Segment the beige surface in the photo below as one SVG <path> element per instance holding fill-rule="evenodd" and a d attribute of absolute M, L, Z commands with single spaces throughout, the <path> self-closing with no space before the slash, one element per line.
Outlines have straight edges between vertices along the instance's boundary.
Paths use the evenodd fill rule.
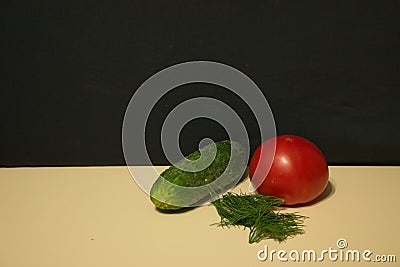
<path fill-rule="evenodd" d="M 262 262 L 257 259 L 257 252 L 267 245 L 270 250 L 297 250 L 312 249 L 319 253 L 325 249 L 337 249 L 336 242 L 339 238 L 345 238 L 349 244 L 345 250 L 372 250 L 371 260 L 378 254 L 395 254 L 398 263 L 382 263 L 383 266 L 398 266 L 400 261 L 399 230 L 400 215 L 398 206 L 400 202 L 400 167 L 330 167 L 330 180 L 334 190 L 329 196 L 314 205 L 292 209 L 310 217 L 306 221 L 306 234 L 290 239 L 284 243 L 269 241 L 251 245 L 247 244 L 248 232 L 241 229 L 222 229 L 209 225 L 218 221 L 219 217 L 212 206 L 204 206 L 181 214 L 163 214 L 156 211 L 148 197 L 136 184 L 125 167 L 80 168 L 30 168 L 0 169 L 0 267 L 41 266 L 213 266 L 292 266 L 293 264 L 281 262 L 276 258 Z M 297 262 L 294 266 L 319 266 L 323 264 L 333 265 L 327 255 L 324 262 Z M 341 262 L 346 266 L 362 266 L 366 263 Z M 247 181 L 238 186 L 244 190 L 249 186 Z M 340 260 L 334 264 L 340 265 Z"/>

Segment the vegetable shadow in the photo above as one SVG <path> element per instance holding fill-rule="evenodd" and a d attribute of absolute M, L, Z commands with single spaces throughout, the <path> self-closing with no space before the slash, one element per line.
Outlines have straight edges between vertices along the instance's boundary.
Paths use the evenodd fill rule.
<path fill-rule="evenodd" d="M 188 212 L 195 209 L 197 207 L 185 207 L 177 210 L 173 210 L 161 209 L 157 207 L 155 207 L 155 210 L 161 213 L 166 214 L 179 214 Z"/>

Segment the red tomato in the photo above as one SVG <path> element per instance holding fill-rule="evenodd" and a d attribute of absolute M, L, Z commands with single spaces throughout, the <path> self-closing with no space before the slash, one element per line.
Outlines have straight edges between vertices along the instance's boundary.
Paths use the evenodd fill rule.
<path fill-rule="evenodd" d="M 326 159 L 318 147 L 311 142 L 301 137 L 292 135 L 282 135 L 268 140 L 257 148 L 250 162 L 249 173 L 251 181 L 256 190 L 259 194 L 278 197 L 285 200 L 284 204 L 289 205 L 300 204 L 310 202 L 319 196 L 327 186 L 329 175 Z M 269 151 L 273 151 L 273 147 L 276 141 L 276 148 L 272 163 L 265 162 L 272 156 L 266 157 Z M 265 150 L 264 156 L 260 159 L 261 149 Z"/>

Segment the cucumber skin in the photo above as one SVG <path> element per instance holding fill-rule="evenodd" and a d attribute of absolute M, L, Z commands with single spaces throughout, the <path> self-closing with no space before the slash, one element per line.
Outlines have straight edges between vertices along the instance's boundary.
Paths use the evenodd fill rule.
<path fill-rule="evenodd" d="M 235 164 L 232 170 L 229 174 L 229 182 L 236 182 L 243 174 L 242 168 L 246 162 L 245 153 L 243 147 L 237 143 L 226 140 L 215 143 L 217 151 L 214 161 L 205 169 L 198 172 L 190 172 L 182 170 L 174 166 L 172 166 L 163 172 L 153 185 L 150 192 L 150 198 L 156 207 L 163 210 L 178 210 L 184 208 L 183 207 L 166 203 L 174 200 L 174 198 L 179 198 L 189 203 L 194 204 L 209 196 L 209 191 L 204 190 L 193 194 L 185 194 L 177 193 L 177 189 L 174 185 L 178 185 L 184 187 L 197 187 L 209 184 L 217 179 L 223 174 L 229 163 L 231 156 L 231 145 L 233 150 L 234 156 L 242 164 Z M 197 150 L 185 158 L 191 160 L 195 160 L 199 158 L 201 154 L 199 150 Z M 207 150 L 209 152 L 211 145 L 201 148 L 203 155 L 207 156 Z M 225 183 L 220 187 L 226 187 Z"/>

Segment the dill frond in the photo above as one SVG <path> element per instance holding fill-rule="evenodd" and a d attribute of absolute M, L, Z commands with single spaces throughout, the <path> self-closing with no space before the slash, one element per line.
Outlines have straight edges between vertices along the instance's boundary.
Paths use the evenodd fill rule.
<path fill-rule="evenodd" d="M 303 224 L 305 217 L 295 213 L 281 213 L 278 207 L 283 203 L 282 199 L 270 196 L 265 196 L 258 194 L 237 194 L 229 192 L 212 203 L 216 208 L 221 220 L 217 225 L 223 227 L 242 227 L 250 229 L 249 238 L 249 243 L 257 243 L 265 239 L 272 239 L 280 242 L 284 241 L 289 237 L 304 233 Z"/>

